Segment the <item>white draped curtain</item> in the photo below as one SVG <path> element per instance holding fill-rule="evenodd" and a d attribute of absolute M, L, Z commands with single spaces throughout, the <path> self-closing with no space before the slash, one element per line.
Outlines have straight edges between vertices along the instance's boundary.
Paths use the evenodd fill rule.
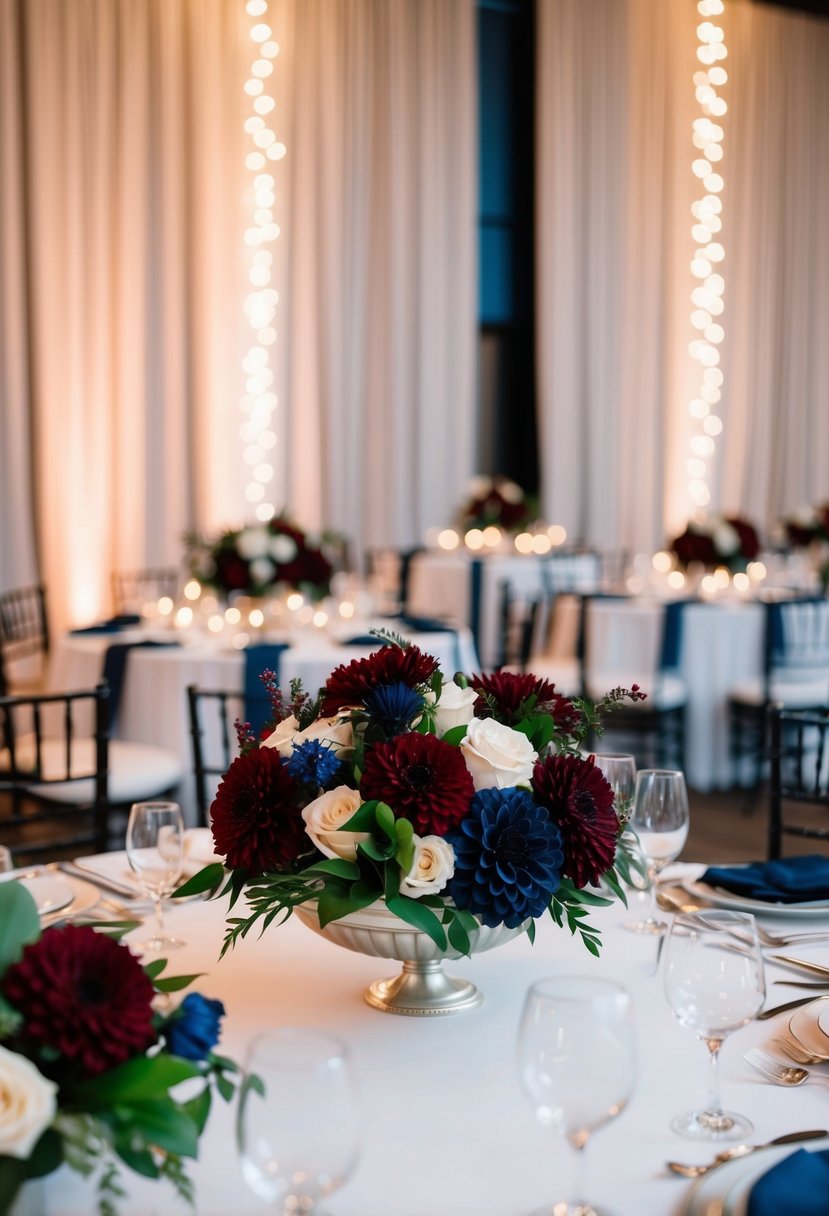
<path fill-rule="evenodd" d="M 0 590 L 40 577 L 47 584 L 56 627 L 107 610 L 111 569 L 177 562 L 188 527 L 211 531 L 243 521 L 245 472 L 239 434 L 247 260 L 244 241 L 253 175 L 245 169 L 247 99 L 242 88 L 254 56 L 244 0 L 0 0 Z M 281 52 L 274 67 L 275 129 L 289 150 L 278 171 L 277 339 L 273 359 L 280 396 L 276 419 L 278 499 L 306 526 L 334 526 L 361 544 L 415 541 L 426 525 L 444 520 L 472 469 L 475 313 L 475 35 L 474 0 L 273 0 L 270 9 Z"/>
<path fill-rule="evenodd" d="M 545 514 L 566 525 L 571 536 L 606 546 L 652 550 L 681 528 L 693 510 L 686 496 L 690 403 L 699 376 L 689 357 L 692 240 L 690 207 L 698 185 L 691 172 L 691 121 L 698 113 L 693 92 L 698 14 L 693 0 L 539 0 L 537 153 L 538 353 L 540 444 Z M 723 229 L 725 293 L 722 402 L 717 406 L 724 424 L 711 476 L 712 509 L 743 510 L 764 530 L 785 511 L 829 495 L 829 351 L 829 232 L 825 223 L 829 145 L 825 133 L 829 119 L 829 24 L 759 4 L 729 0 L 723 23 L 728 47 L 724 155 Z"/>

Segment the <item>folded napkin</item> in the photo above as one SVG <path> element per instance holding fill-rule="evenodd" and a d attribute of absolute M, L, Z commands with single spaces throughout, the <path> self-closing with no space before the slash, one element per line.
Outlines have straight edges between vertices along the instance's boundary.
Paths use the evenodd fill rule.
<path fill-rule="evenodd" d="M 339 644 L 345 646 L 353 646 L 378 648 L 387 644 L 384 640 L 375 636 L 368 634 L 359 634 L 342 639 Z"/>
<path fill-rule="evenodd" d="M 141 624 L 141 616 L 137 614 L 122 614 L 87 627 L 71 629 L 71 635 L 87 635 L 116 633 L 129 628 L 133 628 Z"/>
<path fill-rule="evenodd" d="M 825 1216 L 829 1210 L 829 1151 L 815 1152 L 800 1149 L 769 1169 L 753 1186 L 749 1197 L 747 1216 L 778 1216 L 782 1213 L 796 1212 L 798 1216 Z"/>
<path fill-rule="evenodd" d="M 829 900 L 829 857 L 814 855 L 802 855 L 769 862 L 755 862 L 741 867 L 710 867 L 701 877 L 702 882 L 756 900 L 784 904 L 824 900 Z"/>

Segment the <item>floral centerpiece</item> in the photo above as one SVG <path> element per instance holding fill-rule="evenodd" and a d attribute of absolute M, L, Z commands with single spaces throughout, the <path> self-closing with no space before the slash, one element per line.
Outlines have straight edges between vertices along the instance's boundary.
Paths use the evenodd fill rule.
<path fill-rule="evenodd" d="M 224 949 L 262 920 L 263 926 L 314 900 L 321 928 L 377 903 L 430 938 L 438 950 L 469 954 L 473 935 L 484 926 L 524 929 L 533 937 L 535 919 L 548 912 L 597 954 L 600 934 L 587 921 L 589 907 L 624 897 L 620 879 L 629 880 L 628 857 L 619 843 L 625 820 L 614 805 L 614 792 L 593 759 L 578 752 L 589 731 L 599 729 L 603 713 L 624 700 L 644 700 L 639 688 L 613 690 L 598 704 L 562 697 L 551 683 L 530 674 L 497 674 L 445 679 L 436 659 L 394 634 L 378 632 L 385 644 L 370 656 L 336 667 L 315 699 L 295 683 L 286 701 L 268 671 L 262 677 L 273 707 L 273 720 L 259 741 L 240 723 L 241 752 L 224 775 L 210 812 L 216 851 L 227 863 L 210 865 L 179 889 L 180 896 L 212 888 L 236 900 L 245 892 L 247 913 L 229 920 Z"/>
<path fill-rule="evenodd" d="M 758 532 L 750 522 L 738 515 L 712 515 L 701 521 L 690 521 L 683 533 L 672 541 L 670 547 L 680 565 L 686 567 L 695 562 L 707 567 L 726 566 L 733 572 L 744 570 L 748 563 L 756 559 L 760 551 L 760 542 Z"/>
<path fill-rule="evenodd" d="M 100 1216 L 113 1216 L 124 1193 L 119 1175 L 118 1161 L 146 1177 L 167 1179 L 180 1195 L 192 1203 L 193 1190 L 184 1161 L 197 1155 L 199 1137 L 207 1121 L 214 1086 L 226 1100 L 235 1093 L 234 1062 L 214 1053 L 224 1009 L 221 1003 L 191 992 L 173 1012 L 159 1012 L 155 996 L 181 991 L 195 976 L 164 977 L 165 959 L 143 965 L 117 937 L 84 924 L 41 929 L 34 901 L 22 884 L 12 881 L 0 885 L 0 1215 L 9 1211 L 22 1184 L 48 1174 L 64 1163 L 97 1182 Z M 180 1082 L 190 1083 L 186 1096 L 173 1096 Z"/>
<path fill-rule="evenodd" d="M 783 527 L 788 544 L 793 548 L 809 550 L 824 592 L 829 588 L 829 501 L 820 504 L 804 506 L 783 520 Z"/>
<path fill-rule="evenodd" d="M 493 525 L 508 533 L 520 532 L 537 519 L 538 513 L 536 503 L 527 497 L 520 485 L 506 477 L 497 475 L 492 477 L 480 476 L 473 478 L 469 484 L 466 497 L 458 510 L 455 523 L 462 532 L 474 528 L 483 529 Z"/>
<path fill-rule="evenodd" d="M 332 565 L 324 551 L 324 537 L 318 543 L 313 541 L 285 515 L 281 514 L 266 523 L 248 525 L 239 529 L 226 531 L 213 542 L 191 535 L 187 539 L 189 573 L 205 585 L 213 588 L 225 596 L 236 593 L 259 597 L 281 589 L 298 590 L 315 600 L 328 594 Z"/>

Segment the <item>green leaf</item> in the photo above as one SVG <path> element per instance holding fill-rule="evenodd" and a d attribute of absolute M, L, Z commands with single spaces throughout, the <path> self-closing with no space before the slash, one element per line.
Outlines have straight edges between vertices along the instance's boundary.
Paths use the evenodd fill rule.
<path fill-rule="evenodd" d="M 149 979 L 153 980 L 164 971 L 167 965 L 168 959 L 163 958 L 155 960 L 143 966 L 145 973 Z"/>
<path fill-rule="evenodd" d="M 376 809 L 376 821 L 378 829 L 392 842 L 396 842 L 395 819 L 394 814 L 390 807 L 383 802 L 378 802 Z"/>
<path fill-rule="evenodd" d="M 12 1202 L 25 1179 L 25 1164 L 22 1160 L 8 1156 L 0 1156 L 0 1212 L 7 1212 L 11 1207 Z"/>
<path fill-rule="evenodd" d="M 380 897 L 381 893 L 376 884 L 372 884 L 364 878 L 359 878 L 350 888 L 348 897 L 354 911 L 370 906 Z"/>
<path fill-rule="evenodd" d="M 427 934 L 440 950 L 447 950 L 447 937 L 439 919 L 429 908 L 424 906 L 417 901 L 397 894 L 389 898 L 387 887 L 386 900 L 386 905 L 391 912 L 407 923 Z"/>
<path fill-rule="evenodd" d="M 216 889 L 221 883 L 225 876 L 225 868 L 221 863 L 215 862 L 207 865 L 175 890 L 172 894 L 172 898 L 184 898 Z"/>
<path fill-rule="evenodd" d="M 322 874 L 335 876 L 347 880 L 353 880 L 359 877 L 359 867 L 354 863 L 342 858 L 333 858 L 315 863 L 303 871 L 304 875 Z"/>
<path fill-rule="evenodd" d="M 205 1085 L 202 1091 L 194 1098 L 182 1104 L 182 1109 L 195 1125 L 198 1135 L 202 1134 L 206 1125 L 211 1106 L 212 1094 L 209 1085 Z M 220 1081 L 228 1085 L 232 1095 L 234 1088 L 232 1083 L 221 1077 L 217 1077 L 217 1088 Z"/>
<path fill-rule="evenodd" d="M 179 1156 L 195 1158 L 198 1151 L 198 1128 L 182 1107 L 168 1098 L 131 1102 L 128 1108 L 122 1108 L 123 1117 L 129 1121 L 132 1130 L 142 1136 L 149 1144 Z"/>
<path fill-rule="evenodd" d="M 534 920 L 530 920 L 527 926 L 526 933 L 531 945 L 534 945 L 536 934 L 536 924 Z"/>
<path fill-rule="evenodd" d="M 63 1142 L 60 1133 L 49 1127 L 40 1137 L 25 1164 L 26 1178 L 36 1178 L 45 1176 L 53 1172 L 60 1166 L 64 1159 Z"/>
<path fill-rule="evenodd" d="M 321 927 L 325 927 L 330 922 L 341 918 L 354 910 L 350 895 L 350 886 L 339 881 L 328 883 L 318 899 L 318 915 Z"/>
<path fill-rule="evenodd" d="M 381 844 L 377 840 L 371 839 L 359 842 L 357 846 L 357 852 L 377 862 L 381 862 L 385 861 L 393 856 L 396 848 L 396 840 L 391 840 L 386 837 L 385 842 Z"/>
<path fill-rule="evenodd" d="M 22 956 L 24 946 L 37 940 L 40 936 L 40 924 L 35 902 L 30 893 L 20 881 L 11 880 L 0 884 L 0 976 L 2 976 L 10 965 L 19 961 Z"/>
<path fill-rule="evenodd" d="M 128 1061 L 112 1070 L 79 1084 L 74 1091 L 74 1096 L 83 1109 L 90 1111 L 105 1110 L 114 1106 L 146 1101 L 166 1096 L 169 1089 L 184 1080 L 201 1075 L 197 1064 L 163 1053 L 150 1057 L 142 1056 Z"/>
<path fill-rule="evenodd" d="M 470 940 L 469 935 L 465 928 L 458 918 L 452 916 L 448 928 L 448 939 L 453 948 L 468 957 L 470 954 Z"/>
<path fill-rule="evenodd" d="M 217 1089 L 221 1097 L 227 1102 L 231 1101 L 235 1092 L 235 1086 L 229 1079 L 222 1074 L 217 1074 L 215 1081 Z"/>
<path fill-rule="evenodd" d="M 619 882 L 613 867 L 602 875 L 602 880 L 607 886 L 617 897 L 626 908 L 627 906 L 627 898 L 625 893 Z"/>
<path fill-rule="evenodd" d="M 395 825 L 397 841 L 397 847 L 394 852 L 394 856 L 404 873 L 408 873 L 414 861 L 415 851 L 413 839 L 414 831 L 411 821 L 401 818 L 396 820 Z"/>
<path fill-rule="evenodd" d="M 340 826 L 339 830 L 348 831 L 373 831 L 376 827 L 376 811 L 379 804 L 379 800 L 369 800 L 361 805 L 350 819 Z"/>
<path fill-rule="evenodd" d="M 113 1145 L 115 1152 L 128 1167 L 140 1175 L 152 1179 L 157 1179 L 159 1175 L 159 1169 L 151 1151 L 135 1143 L 131 1129 L 128 1127 L 121 1130 L 114 1138 Z"/>
<path fill-rule="evenodd" d="M 468 729 L 467 725 L 461 725 L 448 729 L 441 737 L 443 742 L 453 746 L 459 746 L 466 736 Z"/>
<path fill-rule="evenodd" d="M 196 979 L 205 973 L 195 973 L 191 975 L 169 977 L 162 979 L 156 979 L 153 984 L 158 992 L 170 993 L 180 991 L 188 986 Z"/>

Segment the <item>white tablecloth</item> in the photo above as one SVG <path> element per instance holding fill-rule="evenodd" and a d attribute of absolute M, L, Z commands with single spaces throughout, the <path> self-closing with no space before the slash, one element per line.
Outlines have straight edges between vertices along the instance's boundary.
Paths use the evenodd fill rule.
<path fill-rule="evenodd" d="M 182 646 L 138 647 L 130 652 L 114 732 L 121 739 L 163 746 L 178 753 L 187 774 L 178 794 L 188 822 L 195 822 L 195 804 L 192 777 L 192 754 L 186 691 L 188 685 L 242 692 L 244 685 L 244 657 L 240 651 L 217 647 L 198 635 L 181 635 Z M 50 687 L 57 692 L 92 687 L 101 679 L 104 656 L 109 645 L 141 640 L 147 634 L 126 632 L 115 634 L 66 634 L 56 641 L 51 662 Z M 377 645 L 343 646 L 322 632 L 299 636 L 280 656 L 280 684 L 286 691 L 291 679 L 301 678 L 307 691 L 314 695 L 337 665 L 370 653 Z M 439 660 L 444 673 L 477 669 L 477 659 L 469 630 L 453 632 L 406 632 L 407 637 Z"/>
<path fill-rule="evenodd" d="M 486 995 L 481 1009 L 456 1016 L 423 1020 L 382 1014 L 365 1005 L 360 994 L 371 980 L 397 972 L 396 964 L 345 951 L 312 934 L 296 920 L 247 939 L 217 963 L 223 931 L 223 906 L 195 901 L 172 910 L 169 924 L 188 944 L 170 959 L 170 973 L 206 972 L 194 986 L 205 995 L 222 999 L 228 1011 L 220 1050 L 240 1059 L 252 1035 L 277 1024 L 315 1026 L 339 1036 L 350 1046 L 359 1084 L 363 1153 L 352 1179 L 324 1204 L 332 1216 L 520 1216 L 567 1192 L 572 1166 L 569 1147 L 539 1125 L 519 1087 L 514 1064 L 516 1034 L 526 987 L 545 975 L 577 972 L 610 976 L 629 986 L 633 996 L 640 1051 L 639 1083 L 627 1111 L 597 1134 L 586 1150 L 585 1192 L 617 1216 L 680 1216 L 691 1184 L 664 1171 L 665 1160 L 705 1161 L 717 1150 L 684 1140 L 669 1130 L 671 1117 L 706 1100 L 707 1054 L 704 1045 L 674 1019 L 654 970 L 655 942 L 624 931 L 621 923 L 631 915 L 619 907 L 597 911 L 594 917 L 604 936 L 602 959 L 596 960 L 548 919 L 541 922 L 534 947 L 523 937 L 489 953 L 446 965 L 450 972 L 470 977 Z M 721 1060 L 723 1101 L 754 1120 L 756 1143 L 796 1129 L 829 1126 L 826 1088 L 817 1082 L 790 1091 L 765 1084 L 741 1058 L 750 1045 L 768 1046 L 787 1023 L 783 1016 L 744 1028 L 725 1042 Z M 219 1101 L 214 1108 L 194 1171 L 199 1216 L 250 1216 L 268 1211 L 243 1183 L 234 1146 L 234 1112 Z M 95 1209 L 85 1184 L 65 1168 L 47 1181 L 45 1216 L 88 1216 Z M 163 1184 L 149 1184 L 129 1173 L 123 1216 L 171 1216 L 188 1211 Z M 797 989 L 769 987 L 769 1003 L 794 998 Z M 826 945 L 810 947 L 809 957 L 826 959 Z M 793 977 L 770 964 L 767 978 Z"/>

